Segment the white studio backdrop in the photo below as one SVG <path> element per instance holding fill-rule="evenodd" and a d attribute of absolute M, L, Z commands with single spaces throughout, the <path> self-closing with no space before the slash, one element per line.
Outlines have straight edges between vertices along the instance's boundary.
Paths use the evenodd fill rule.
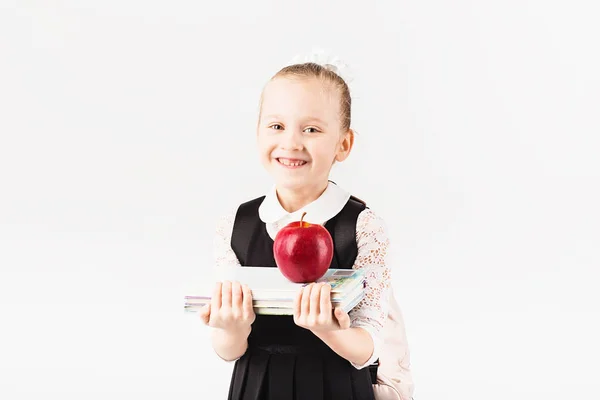
<path fill-rule="evenodd" d="M 354 126 L 359 133 L 351 159 L 335 168 L 332 179 L 362 199 L 386 219 L 393 243 L 395 289 L 405 316 L 412 354 L 417 399 L 599 399 L 598 297 L 600 173 L 599 152 L 600 65 L 595 2 L 502 1 L 294 2 L 18 1 L 0 1 L 0 399 L 225 399 L 232 366 L 213 355 L 207 331 L 196 317 L 182 314 L 183 288 L 210 270 L 215 219 L 241 202 L 266 191 L 271 183 L 259 164 L 254 145 L 258 100 L 262 84 L 292 57 L 316 46 L 330 49 L 354 68 Z"/>

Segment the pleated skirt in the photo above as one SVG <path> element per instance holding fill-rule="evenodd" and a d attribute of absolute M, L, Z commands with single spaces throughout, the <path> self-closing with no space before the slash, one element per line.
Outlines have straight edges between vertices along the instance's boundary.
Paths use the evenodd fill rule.
<path fill-rule="evenodd" d="M 374 400 L 374 396 L 370 374 L 368 368 L 359 370 L 354 367 L 346 360 L 332 352 L 310 353 L 300 352 L 293 348 L 282 346 L 273 346 L 269 348 L 251 348 L 236 362 L 233 370 L 228 399 L 235 400 Z"/>

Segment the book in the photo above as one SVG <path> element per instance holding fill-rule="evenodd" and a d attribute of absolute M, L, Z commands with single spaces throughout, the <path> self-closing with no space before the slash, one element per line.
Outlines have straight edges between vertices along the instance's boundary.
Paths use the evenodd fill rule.
<path fill-rule="evenodd" d="M 293 304 L 288 307 L 286 306 L 272 306 L 254 307 L 254 310 L 257 315 L 293 315 Z M 340 307 L 347 313 L 349 312 L 360 303 L 364 296 L 364 292 L 361 291 L 353 297 L 349 297 L 341 303 L 331 305 L 335 307 Z M 183 310 L 186 312 L 194 313 L 200 310 L 206 303 L 202 302 L 203 303 L 186 303 Z"/>
<path fill-rule="evenodd" d="M 236 281 L 249 286 L 252 294 L 255 313 L 267 315 L 293 315 L 293 302 L 300 288 L 308 284 L 290 282 L 276 267 L 247 267 L 234 266 L 222 270 L 216 280 L 221 281 L 225 280 Z M 331 287 L 331 293 L 332 307 L 341 307 L 346 313 L 353 308 L 361 301 L 364 295 L 364 289 L 365 279 L 363 270 L 335 269 L 329 269 L 317 282 L 329 283 Z M 211 301 L 214 282 L 209 283 L 205 282 L 190 290 L 191 294 L 185 296 L 184 310 L 194 312 L 198 310 Z"/>
<path fill-rule="evenodd" d="M 352 291 L 348 292 L 342 300 L 338 301 L 332 301 L 332 307 L 341 307 L 347 312 L 357 305 L 364 296 L 364 289 L 362 285 L 357 285 Z M 253 308 L 259 313 L 268 312 L 263 309 L 287 309 L 292 310 L 294 306 L 292 298 L 288 300 L 276 300 L 272 301 L 266 300 L 253 300 Z M 186 300 L 185 305 L 186 310 L 196 311 L 211 301 L 210 299 L 200 298 L 192 298 Z"/>
<path fill-rule="evenodd" d="M 300 288 L 308 284 L 290 282 L 276 267 L 262 267 L 235 266 L 227 268 L 223 268 L 212 282 L 203 282 L 193 286 L 190 290 L 192 294 L 184 296 L 188 299 L 211 299 L 215 281 L 237 281 L 250 287 L 252 294 L 253 300 L 288 300 L 293 298 L 290 294 L 296 295 Z M 332 301 L 338 300 L 342 296 L 364 281 L 364 271 L 349 269 L 329 269 L 317 282 L 329 283 L 331 287 Z"/>

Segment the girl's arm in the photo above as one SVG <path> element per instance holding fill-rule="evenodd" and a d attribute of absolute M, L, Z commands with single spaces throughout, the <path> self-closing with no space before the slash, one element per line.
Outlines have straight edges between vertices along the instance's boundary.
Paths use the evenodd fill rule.
<path fill-rule="evenodd" d="M 391 274 L 387 259 L 389 242 L 383 221 L 367 208 L 359 216 L 357 223 L 357 238 L 358 254 L 353 269 L 365 269 L 366 283 L 364 299 L 348 314 L 339 309 L 335 309 L 335 318 L 331 310 L 330 285 L 312 284 L 301 289 L 296 297 L 294 318 L 296 324 L 310 330 L 340 356 L 351 362 L 355 368 L 361 369 L 375 362 L 379 357 L 382 339 L 381 332 L 389 310 L 388 300 L 391 287 Z"/>
<path fill-rule="evenodd" d="M 255 314 L 253 309 L 251 292 L 248 286 L 235 282 L 226 281 L 216 283 L 211 302 L 201 310 L 201 317 L 205 323 L 213 328 L 211 337 L 214 350 L 220 358 L 226 361 L 233 361 L 239 358 L 246 352 L 248 345 L 247 339 L 251 330 L 251 326 L 255 319 Z"/>
<path fill-rule="evenodd" d="M 349 314 L 351 322 L 351 329 L 360 329 L 370 337 L 372 345 L 372 352 L 367 359 L 360 363 L 350 360 L 358 370 L 374 363 L 379 357 L 382 344 L 382 330 L 389 311 L 389 294 L 392 289 L 392 276 L 389 261 L 389 249 L 390 243 L 385 222 L 370 209 L 366 209 L 358 216 L 356 231 L 358 253 L 353 269 L 364 269 L 367 283 L 364 298 Z M 356 346 L 364 347 L 364 344 L 352 343 Z"/>
<path fill-rule="evenodd" d="M 371 334 L 364 329 L 359 327 L 354 327 L 343 330 L 318 332 L 313 333 L 318 337 L 336 353 L 356 366 L 370 365 L 369 361 L 374 351 L 374 345 Z"/>
<path fill-rule="evenodd" d="M 248 345 L 247 339 L 251 330 L 251 326 L 246 329 L 242 329 L 231 331 L 218 328 L 213 328 L 211 334 L 212 347 L 217 355 L 225 361 L 234 361 L 240 358 L 246 352 Z M 231 248 L 230 242 L 235 218 L 236 210 L 233 210 L 221 218 L 217 224 L 214 245 L 215 272 L 217 277 L 219 274 L 219 269 L 225 267 L 233 265 L 240 265 L 239 261 Z"/>
<path fill-rule="evenodd" d="M 226 361 L 234 361 L 238 359 L 246 352 L 248 345 L 247 339 L 250 332 L 250 328 L 247 331 L 231 332 L 221 329 L 213 329 L 211 335 L 213 349 L 220 358 Z"/>

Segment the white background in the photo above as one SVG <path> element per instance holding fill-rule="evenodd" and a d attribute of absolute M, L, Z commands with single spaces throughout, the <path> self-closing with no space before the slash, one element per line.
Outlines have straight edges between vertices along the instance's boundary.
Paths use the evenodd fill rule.
<path fill-rule="evenodd" d="M 272 185 L 255 156 L 255 125 L 261 85 L 293 56 L 320 45 L 349 62 L 354 72 L 354 127 L 360 132 L 351 159 L 335 168 L 332 178 L 386 218 L 394 246 L 394 286 L 405 316 L 412 354 L 417 399 L 600 399 L 598 280 L 600 232 L 599 112 L 600 92 L 597 12 L 590 2 L 537 0 L 372 2 L 188 1 L 0 1 L 0 399 L 225 399 L 231 370 L 212 353 L 206 330 L 195 316 L 182 313 L 183 289 L 210 269 L 215 218 L 240 202 L 263 193 Z"/>

